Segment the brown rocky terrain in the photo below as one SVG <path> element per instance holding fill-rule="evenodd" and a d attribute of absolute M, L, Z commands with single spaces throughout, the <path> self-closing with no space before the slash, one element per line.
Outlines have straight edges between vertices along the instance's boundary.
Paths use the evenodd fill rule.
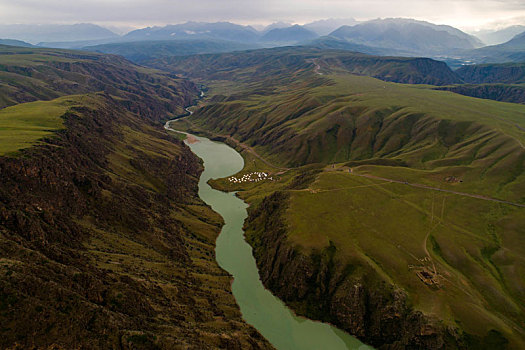
<path fill-rule="evenodd" d="M 222 223 L 222 219 L 197 197 L 197 184 L 202 168 L 199 159 L 180 141 L 164 132 L 159 121 L 182 109 L 194 97 L 195 87 L 191 83 L 134 72 L 139 69 L 129 64 L 119 73 L 109 69 L 100 71 L 99 63 L 89 61 L 52 70 L 57 74 L 79 70 L 97 80 L 99 75 L 109 77 L 101 92 L 82 96 L 80 106 L 73 107 L 63 116 L 65 128 L 49 138 L 10 157 L 0 156 L 0 348 L 11 349 L 220 349 L 267 349 L 271 347 L 256 330 L 243 321 L 230 288 L 231 277 L 216 264 L 214 256 L 214 243 Z M 23 94 L 2 95 L 3 101 L 24 102 L 32 94 L 19 85 Z M 157 86 L 156 78 L 168 80 L 168 88 Z M 98 67 L 87 74 L 89 66 Z"/>

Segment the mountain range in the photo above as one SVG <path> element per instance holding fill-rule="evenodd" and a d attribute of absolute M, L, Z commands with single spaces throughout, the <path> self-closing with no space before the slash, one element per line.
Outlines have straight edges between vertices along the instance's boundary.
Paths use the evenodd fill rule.
<path fill-rule="evenodd" d="M 150 27 L 133 31 L 124 36 L 123 40 L 128 41 L 157 40 L 190 39 L 217 39 L 235 41 L 243 43 L 249 43 L 257 41 L 260 35 L 255 29 L 249 26 L 244 26 L 226 22 L 209 23 L 199 22 L 188 22 L 183 24 L 169 25 L 162 27 Z"/>
<path fill-rule="evenodd" d="M 451 67 L 456 68 L 466 64 L 516 62 L 525 60 L 525 39 L 522 32 L 504 43 L 485 47 L 481 40 L 454 27 L 403 18 L 378 19 L 365 22 L 359 22 L 351 18 L 346 19 L 330 19 L 317 21 L 303 25 L 277 22 L 259 30 L 249 26 L 225 22 L 208 23 L 204 22 L 191 22 L 160 27 L 150 27 L 134 30 L 124 35 L 120 36 L 105 28 L 91 24 L 29 26 L 31 25 L 0 25 L 0 37 L 23 41 L 45 47 L 84 49 L 94 51 L 121 54 L 130 59 L 136 61 L 165 56 L 224 52 L 256 48 L 295 45 L 307 45 L 319 48 L 353 51 L 374 55 L 409 56 L 429 57 L 447 62 Z M 525 27 L 514 26 L 495 32 L 480 32 L 480 36 L 488 42 L 498 42 L 522 31 Z M 3 44 L 23 46 L 28 44 L 13 42 Z"/>
<path fill-rule="evenodd" d="M 468 65 L 454 71 L 444 62 L 430 57 L 451 57 L 459 62 L 524 59 L 525 34 L 519 34 L 506 43 L 486 47 L 476 38 L 452 27 L 405 19 L 388 19 L 350 24 L 329 20 L 303 26 L 277 23 L 262 30 L 225 22 L 184 24 L 145 28 L 109 38 L 95 27 L 88 36 L 76 27 L 39 45 L 74 45 L 86 51 L 39 48 L 14 38 L 0 41 L 0 71 L 0 348 L 77 349 L 269 349 L 275 345 L 258 324 L 247 319 L 236 289 L 242 280 L 220 268 L 220 250 L 214 249 L 222 224 L 230 225 L 199 198 L 201 184 L 235 194 L 247 203 L 247 216 L 237 216 L 241 238 L 252 246 L 247 255 L 256 259 L 253 276 L 298 315 L 334 325 L 377 349 L 525 349 L 525 63 Z M 181 140 L 186 136 L 168 131 L 166 127 L 230 144 L 243 158 L 234 177 L 264 172 L 273 178 L 236 184 L 231 177 L 198 182 L 205 165 Z M 269 325 L 285 336 L 292 327 Z"/>
<path fill-rule="evenodd" d="M 305 24 L 304 27 L 316 33 L 321 36 L 328 35 L 335 30 L 342 26 L 346 25 L 350 26 L 360 23 L 353 18 L 340 18 L 336 19 L 332 18 L 330 19 L 320 20 Z"/>
<path fill-rule="evenodd" d="M 0 39 L 0 45 L 5 45 L 23 47 L 32 47 L 33 45 L 26 42 L 20 40 L 10 39 Z"/>

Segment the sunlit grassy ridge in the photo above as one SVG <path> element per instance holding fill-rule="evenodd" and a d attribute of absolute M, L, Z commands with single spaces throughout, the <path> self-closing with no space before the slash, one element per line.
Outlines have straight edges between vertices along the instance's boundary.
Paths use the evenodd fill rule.
<path fill-rule="evenodd" d="M 63 116 L 70 107 L 80 104 L 82 96 L 68 96 L 49 101 L 41 101 L 25 103 L 5 108 L 0 111 L 0 156 L 12 153 L 31 146 L 41 139 L 51 135 L 57 130 L 63 128 Z"/>

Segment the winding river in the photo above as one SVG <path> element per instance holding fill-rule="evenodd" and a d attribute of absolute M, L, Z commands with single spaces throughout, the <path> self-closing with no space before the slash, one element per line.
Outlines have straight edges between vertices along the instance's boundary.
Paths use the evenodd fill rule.
<path fill-rule="evenodd" d="M 278 350 L 345 350 L 352 349 L 367 350 L 371 348 L 363 344 L 355 338 L 327 324 L 322 323 L 295 316 L 285 304 L 267 290 L 260 281 L 258 271 L 251 247 L 244 239 L 243 224 L 247 216 L 247 205 L 232 193 L 225 193 L 211 188 L 207 183 L 208 179 L 225 177 L 235 174 L 243 168 L 244 162 L 240 154 L 225 144 L 212 141 L 206 138 L 192 135 L 192 143 L 187 143 L 193 152 L 203 160 L 205 169 L 201 176 L 199 184 L 199 197 L 209 205 L 224 218 L 225 223 L 216 243 L 216 258 L 220 266 L 231 274 L 234 278 L 232 287 L 234 295 L 245 320 L 252 325 Z M 175 131 L 169 127 L 169 121 L 165 127 L 170 130 Z"/>

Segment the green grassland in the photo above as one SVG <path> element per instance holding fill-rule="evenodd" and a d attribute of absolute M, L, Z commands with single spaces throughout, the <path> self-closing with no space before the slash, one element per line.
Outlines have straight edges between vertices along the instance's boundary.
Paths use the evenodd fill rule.
<path fill-rule="evenodd" d="M 230 135 L 252 147 L 275 164 L 283 166 L 298 166 L 310 163 L 328 163 L 381 158 L 395 160 L 406 165 L 405 169 L 396 169 L 391 175 L 400 180 L 416 171 L 428 178 L 433 178 L 442 186 L 524 202 L 524 178 L 523 169 L 525 158 L 525 106 L 472 98 L 444 91 L 435 91 L 426 86 L 403 85 L 385 82 L 371 78 L 345 74 L 330 77 L 331 83 L 312 88 L 303 81 L 281 88 L 269 95 L 256 95 L 205 105 L 190 119 L 194 125 L 221 135 Z M 462 182 L 451 184 L 442 180 L 451 175 L 461 178 Z"/>
<path fill-rule="evenodd" d="M 291 196 L 289 207 L 285 215 L 288 225 L 288 238 L 291 243 L 309 251 L 319 251 L 334 241 L 341 264 L 350 261 L 374 268 L 379 275 L 409 292 L 416 308 L 428 314 L 435 315 L 452 325 L 460 324 L 466 332 L 481 335 L 492 329 L 499 329 L 510 338 L 522 339 L 524 307 L 524 291 L 523 238 L 525 223 L 525 209 L 427 190 L 415 189 L 405 185 L 374 180 L 359 178 L 348 172 L 322 172 L 310 187 L 311 191 L 294 191 Z M 422 266 L 437 272 L 439 287 L 435 289 L 421 282 L 416 273 Z M 515 229 L 508 229 L 511 222 Z"/>

